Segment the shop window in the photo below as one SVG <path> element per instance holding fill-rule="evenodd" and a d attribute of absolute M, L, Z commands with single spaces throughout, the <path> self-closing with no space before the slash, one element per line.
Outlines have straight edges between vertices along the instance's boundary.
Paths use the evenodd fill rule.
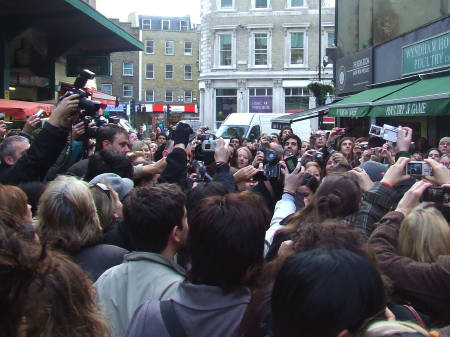
<path fill-rule="evenodd" d="M 237 89 L 216 89 L 216 127 L 218 128 L 228 115 L 232 113 L 237 112 Z"/>
<path fill-rule="evenodd" d="M 259 113 L 272 112 L 272 88 L 249 88 L 249 112 L 255 113 Z"/>
<path fill-rule="evenodd" d="M 309 100 L 310 94 L 308 89 L 304 88 L 285 88 L 285 113 L 294 113 L 304 111 L 309 109 Z"/>

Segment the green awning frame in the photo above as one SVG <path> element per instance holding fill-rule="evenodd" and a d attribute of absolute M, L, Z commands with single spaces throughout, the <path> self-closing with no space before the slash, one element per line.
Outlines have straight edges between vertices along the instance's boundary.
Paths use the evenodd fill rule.
<path fill-rule="evenodd" d="M 369 116 L 370 107 L 374 104 L 374 102 L 382 98 L 411 85 L 417 81 L 408 81 L 410 82 L 405 82 L 366 90 L 343 99 L 337 103 L 330 105 L 328 116 L 333 117 L 364 117 Z"/>
<path fill-rule="evenodd" d="M 144 46 L 142 42 L 136 39 L 129 34 L 125 31 L 116 25 L 104 16 L 89 5 L 84 2 L 80 0 L 63 0 L 90 17 L 101 25 L 113 32 L 117 35 L 123 39 L 127 41 L 134 46 L 139 50 L 144 50 Z"/>
<path fill-rule="evenodd" d="M 370 111 L 370 116 L 375 117 L 417 116 L 437 116 L 450 114 L 450 76 L 442 76 L 444 77 L 425 78 L 417 82 L 398 91 L 392 93 L 375 102 Z"/>

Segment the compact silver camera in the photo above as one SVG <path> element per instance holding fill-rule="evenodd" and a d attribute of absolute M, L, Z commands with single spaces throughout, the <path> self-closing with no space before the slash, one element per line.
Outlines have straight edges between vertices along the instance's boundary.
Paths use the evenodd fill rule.
<path fill-rule="evenodd" d="M 376 125 L 371 124 L 369 132 L 369 135 L 371 135 L 382 138 L 388 141 L 394 142 L 398 142 L 397 141 L 398 128 L 385 124 L 381 127 Z M 406 130 L 403 130 L 403 131 L 404 136 L 408 135 L 407 134 Z"/>
<path fill-rule="evenodd" d="M 427 162 L 419 161 L 409 161 L 411 162 L 407 163 L 406 170 L 406 175 L 417 176 L 431 176 L 431 169 Z"/>

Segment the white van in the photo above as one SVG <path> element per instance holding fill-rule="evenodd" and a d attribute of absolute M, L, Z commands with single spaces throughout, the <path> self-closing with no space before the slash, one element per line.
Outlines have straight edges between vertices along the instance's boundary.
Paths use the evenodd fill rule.
<path fill-rule="evenodd" d="M 240 138 L 246 138 L 250 141 L 259 138 L 262 133 L 272 134 L 273 133 L 279 134 L 280 130 L 272 129 L 272 125 L 271 120 L 278 117 L 285 115 L 285 113 L 230 113 L 216 132 L 216 138 L 221 137 L 225 139 L 230 139 L 236 136 Z"/>

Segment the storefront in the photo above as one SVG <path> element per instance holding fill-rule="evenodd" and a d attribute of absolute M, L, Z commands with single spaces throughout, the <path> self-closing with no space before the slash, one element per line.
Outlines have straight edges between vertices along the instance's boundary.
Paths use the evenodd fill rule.
<path fill-rule="evenodd" d="M 124 51 L 143 50 L 143 44 L 134 38 L 83 1 L 79 0 L 50 0 L 42 1 L 38 3 L 25 0 L 0 0 L 0 27 L 0 98 L 25 100 L 32 101 L 55 100 L 60 82 L 66 82 L 73 83 L 74 78 L 80 67 L 88 67 L 98 75 L 109 72 L 109 56 L 110 52 Z"/>
<path fill-rule="evenodd" d="M 429 140 L 429 146 L 435 146 L 439 138 L 450 135 L 450 24 L 450 18 L 446 17 L 423 26 L 372 48 L 342 58 L 337 62 L 336 91 L 341 97 L 349 95 L 330 107 L 329 116 L 337 117 L 339 125 L 350 129 L 359 135 L 367 135 L 370 125 L 375 124 L 380 125 L 387 124 L 395 126 L 401 125 L 411 127 L 414 131 L 414 138 L 423 137 Z M 366 90 L 352 95 L 354 91 Z"/>

